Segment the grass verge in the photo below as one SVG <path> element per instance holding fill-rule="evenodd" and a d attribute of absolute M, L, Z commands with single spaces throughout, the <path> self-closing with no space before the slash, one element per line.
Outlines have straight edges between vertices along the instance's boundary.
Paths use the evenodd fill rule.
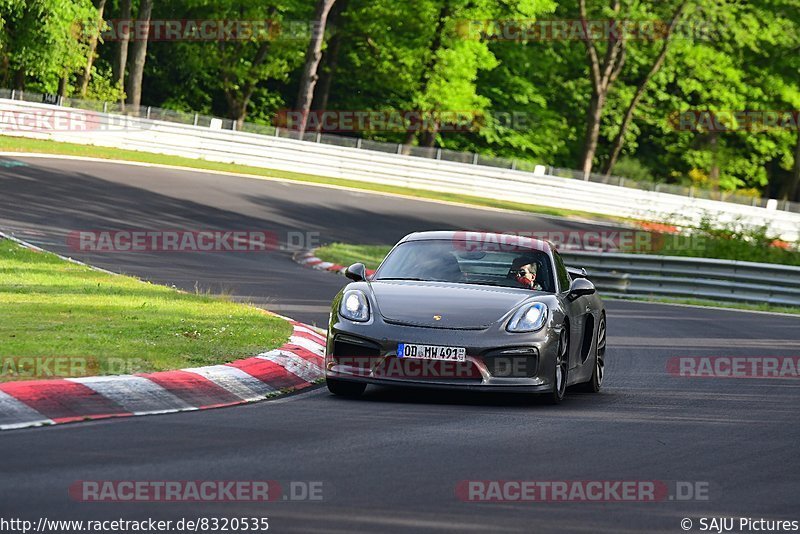
<path fill-rule="evenodd" d="M 488 199 L 474 196 L 452 193 L 444 193 L 344 179 L 331 178 L 295 172 L 268 169 L 236 164 L 224 163 L 121 149 L 8 136 L 0 136 L 0 152 L 22 152 L 89 157 L 184 167 L 207 170 L 246 174 L 260 177 L 277 178 L 300 182 L 339 186 L 377 192 L 386 193 L 486 207 L 497 208 L 562 217 L 579 217 L 608 222 L 621 222 L 625 219 L 579 211 L 532 205 L 514 202 Z"/>
<path fill-rule="evenodd" d="M 290 324 L 253 307 L 235 303 L 216 297 L 188 294 L 163 286 L 146 283 L 132 277 L 110 275 L 63 260 L 52 254 L 33 251 L 8 240 L 0 239 L 0 309 L 4 310 L 0 326 L 0 381 L 51 377 L 66 369 L 68 376 L 84 376 L 146 372 L 225 363 L 278 347 L 287 340 L 291 332 Z"/>
<path fill-rule="evenodd" d="M 315 249 L 315 255 L 323 260 L 346 266 L 357 262 L 361 262 L 371 269 L 375 269 L 392 247 L 380 245 L 358 245 L 339 243 L 335 243 Z M 770 304 L 757 304 L 722 302 L 696 299 L 643 297 L 627 296 L 623 299 L 649 302 L 732 308 L 746 310 L 796 314 L 800 315 L 800 308 L 769 305 Z"/>
<path fill-rule="evenodd" d="M 332 262 L 346 267 L 354 263 L 360 262 L 365 264 L 368 269 L 376 269 L 380 263 L 392 248 L 391 246 L 377 245 L 356 245 L 341 243 L 334 243 L 319 248 L 315 250 L 315 255 L 325 261 Z"/>

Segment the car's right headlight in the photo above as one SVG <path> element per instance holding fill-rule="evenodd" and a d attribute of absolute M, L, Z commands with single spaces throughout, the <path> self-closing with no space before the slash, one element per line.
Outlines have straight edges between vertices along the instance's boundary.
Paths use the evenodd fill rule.
<path fill-rule="evenodd" d="M 370 314 L 369 304 L 366 296 L 361 290 L 349 290 L 344 293 L 339 310 L 341 316 L 352 321 L 361 322 L 365 322 L 369 320 Z"/>
<path fill-rule="evenodd" d="M 531 304 L 523 306 L 513 315 L 506 328 L 510 332 L 532 332 L 541 329 L 544 325 L 548 316 L 548 308 L 544 303 L 536 302 Z"/>

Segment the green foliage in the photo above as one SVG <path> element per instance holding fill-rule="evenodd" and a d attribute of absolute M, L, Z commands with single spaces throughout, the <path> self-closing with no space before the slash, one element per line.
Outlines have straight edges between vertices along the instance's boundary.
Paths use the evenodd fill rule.
<path fill-rule="evenodd" d="M 644 182 L 653 182 L 654 178 L 651 170 L 644 165 L 637 159 L 630 157 L 622 157 L 616 164 L 612 172 L 615 175 L 621 176 L 635 181 Z"/>
<path fill-rule="evenodd" d="M 3 79 L 6 85 L 10 85 L 17 72 L 23 72 L 32 79 L 35 88 L 48 92 L 55 92 L 62 77 L 70 74 L 84 64 L 88 48 L 81 30 L 87 24 L 96 19 L 97 12 L 90 0 L 1 0 L 0 8 L 3 30 L 0 34 L 0 51 L 4 59 L 0 64 L 4 65 Z"/>

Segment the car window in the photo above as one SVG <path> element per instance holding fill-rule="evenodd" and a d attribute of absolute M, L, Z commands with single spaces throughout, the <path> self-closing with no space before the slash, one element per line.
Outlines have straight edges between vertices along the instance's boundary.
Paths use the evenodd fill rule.
<path fill-rule="evenodd" d="M 475 243 L 452 240 L 426 240 L 424 241 L 408 241 L 397 246 L 384 261 L 373 278 L 374 280 L 405 279 L 454 282 L 477 285 L 486 285 L 530 289 L 555 293 L 555 283 L 548 254 L 540 250 L 520 247 L 506 248 L 499 250 L 476 250 Z M 523 271 L 527 275 L 528 281 L 523 280 Z"/>
<path fill-rule="evenodd" d="M 558 280 L 561 292 L 568 290 L 571 284 L 571 278 L 561 257 L 558 253 L 554 251 L 553 253 L 556 265 L 556 276 Z"/>

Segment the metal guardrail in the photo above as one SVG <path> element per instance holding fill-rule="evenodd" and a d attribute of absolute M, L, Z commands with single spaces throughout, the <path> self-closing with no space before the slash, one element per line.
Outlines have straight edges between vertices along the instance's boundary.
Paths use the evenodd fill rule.
<path fill-rule="evenodd" d="M 785 306 L 800 306 L 800 267 L 783 265 L 688 257 L 656 256 L 637 254 L 607 253 L 563 250 L 562 255 L 569 266 L 585 268 L 589 277 L 601 293 L 611 296 L 651 296 L 769 304 Z"/>
<path fill-rule="evenodd" d="M 325 145 L 354 148 L 391 154 L 399 154 L 422 158 L 462 163 L 494 168 L 533 172 L 537 165 L 531 161 L 509 158 L 491 157 L 469 152 L 463 152 L 433 147 L 406 146 L 401 144 L 377 141 L 355 137 L 310 131 L 301 136 L 294 130 L 267 125 L 244 123 L 239 130 L 243 132 L 312 142 Z M 237 131 L 236 122 L 230 119 L 147 106 L 135 107 L 114 102 L 104 102 L 42 94 L 28 91 L 18 91 L 0 88 L 0 98 L 36 103 L 46 103 L 77 109 L 113 114 L 122 114 L 132 117 L 232 131 Z M 614 175 L 592 173 L 587 176 L 581 171 L 548 166 L 546 174 L 575 180 L 654 192 L 661 192 L 693 198 L 698 198 L 758 207 L 767 207 L 769 199 L 679 185 L 640 181 Z M 800 203 L 781 200 L 775 205 L 778 210 L 800 213 Z"/>

